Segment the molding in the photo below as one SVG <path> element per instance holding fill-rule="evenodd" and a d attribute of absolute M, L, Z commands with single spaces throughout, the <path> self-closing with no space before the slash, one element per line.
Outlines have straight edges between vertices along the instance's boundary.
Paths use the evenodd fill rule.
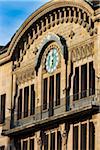
<path fill-rule="evenodd" d="M 86 43 L 80 46 L 74 47 L 75 48 L 71 49 L 71 52 L 72 62 L 76 62 L 77 61 L 85 58 L 90 56 L 94 54 L 94 42 L 92 41 L 93 42 Z"/>

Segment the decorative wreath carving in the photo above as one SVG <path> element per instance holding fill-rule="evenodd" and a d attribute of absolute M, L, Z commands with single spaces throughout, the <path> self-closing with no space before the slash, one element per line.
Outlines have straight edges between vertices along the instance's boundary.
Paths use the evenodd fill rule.
<path fill-rule="evenodd" d="M 94 42 L 89 42 L 91 43 L 88 43 L 84 45 L 82 45 L 78 47 L 73 48 L 71 51 L 72 57 L 72 61 L 74 62 L 85 58 L 91 56 L 89 55 L 93 55 L 94 46 Z"/>

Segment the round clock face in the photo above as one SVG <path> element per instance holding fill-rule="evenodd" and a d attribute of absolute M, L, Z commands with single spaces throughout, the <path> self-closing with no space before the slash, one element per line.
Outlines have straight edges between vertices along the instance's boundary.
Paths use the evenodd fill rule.
<path fill-rule="evenodd" d="M 52 73 L 56 68 L 58 64 L 59 60 L 59 58 L 58 53 L 56 48 L 52 48 L 54 49 L 51 49 L 47 56 L 46 63 L 46 70 L 50 73 Z"/>

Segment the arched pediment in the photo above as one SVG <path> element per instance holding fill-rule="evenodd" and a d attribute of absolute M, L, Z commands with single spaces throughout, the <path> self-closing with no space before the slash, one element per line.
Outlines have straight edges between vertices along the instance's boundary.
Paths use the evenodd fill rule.
<path fill-rule="evenodd" d="M 60 23 L 69 21 L 72 22 L 72 21 L 77 22 L 87 28 L 87 32 L 88 31 L 92 32 L 89 34 L 91 34 L 94 32 L 90 29 L 93 28 L 90 24 L 92 23 L 90 23 L 94 16 L 94 11 L 90 6 L 89 4 L 82 0 L 74 0 L 76 1 L 70 0 L 54 0 L 56 1 L 51 1 L 47 3 L 39 9 L 32 14 L 22 25 L 13 37 L 7 52 L 6 54 L 1 56 L 1 59 L 8 55 L 10 59 L 16 49 L 17 45 L 18 45 L 20 40 L 24 41 L 24 36 L 27 35 L 29 43 L 28 42 L 27 49 L 31 43 L 36 39 L 44 32 L 50 28 L 50 27 Z M 55 19 L 52 23 L 50 22 L 47 26 L 48 19 L 51 15 L 51 19 L 53 16 L 52 16 L 54 13 L 56 17 L 56 13 L 59 13 L 59 18 L 58 20 Z M 67 12 L 68 10 L 68 14 L 69 16 L 65 18 L 60 18 L 61 17 L 61 13 L 65 12 L 63 11 Z M 33 37 L 30 38 L 30 29 L 33 33 Z M 83 19 L 79 18 L 81 14 L 79 14 L 79 13 L 83 13 L 85 15 L 81 17 Z M 87 17 L 88 18 L 88 22 L 83 18 Z M 45 27 L 44 25 L 43 25 L 46 20 L 47 20 Z M 74 14 L 75 15 L 76 15 L 78 14 L 78 16 L 79 17 L 75 16 L 77 17 L 75 18 Z M 74 12 L 74 7 L 75 9 L 75 13 L 72 12 Z M 71 16 L 72 14 L 74 15 Z M 34 28 L 35 25 L 35 30 Z M 56 5 L 56 9 L 55 7 Z M 49 16 L 46 16 L 47 15 Z"/>
<path fill-rule="evenodd" d="M 39 63 L 40 65 L 40 60 L 41 62 L 40 58 L 41 60 L 41 56 L 44 46 L 51 42 L 56 42 L 59 46 L 61 50 L 62 55 L 64 55 L 64 45 L 62 43 L 60 36 L 57 35 L 53 33 L 48 33 L 48 35 L 44 37 L 44 38 L 41 43 L 38 49 L 37 58 L 36 56 L 35 68 L 39 67 L 38 66 Z"/>

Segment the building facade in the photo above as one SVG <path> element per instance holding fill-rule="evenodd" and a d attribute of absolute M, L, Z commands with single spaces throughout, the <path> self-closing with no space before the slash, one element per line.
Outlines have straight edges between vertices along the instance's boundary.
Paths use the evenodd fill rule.
<path fill-rule="evenodd" d="M 100 150 L 100 21 L 100 15 L 99 0 L 93 0 L 89 1 L 81 0 L 52 0 L 33 13 L 22 25 L 12 38 L 10 42 L 4 47 L 0 47 L 0 150 Z"/>

